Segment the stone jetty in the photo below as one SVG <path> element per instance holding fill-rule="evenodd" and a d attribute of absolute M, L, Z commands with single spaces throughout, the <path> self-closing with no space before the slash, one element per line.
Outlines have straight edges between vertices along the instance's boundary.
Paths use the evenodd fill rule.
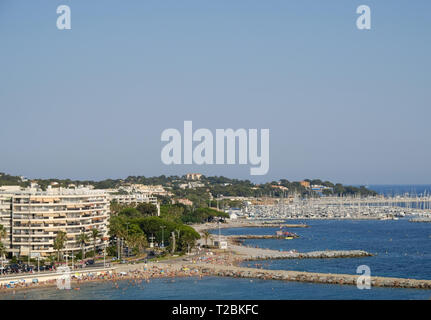
<path fill-rule="evenodd" d="M 271 227 L 272 228 L 276 227 L 295 228 L 308 228 L 309 226 L 305 224 L 296 224 L 276 223 L 250 223 L 248 224 L 244 224 L 239 227 L 241 227 L 254 228 L 252 227 L 259 228 L 267 228 Z M 232 226 L 228 226 L 228 228 L 232 228 Z"/>
<path fill-rule="evenodd" d="M 279 251 L 268 249 L 257 248 L 231 244 L 231 250 L 238 255 L 242 256 L 243 260 L 256 260 L 279 259 L 314 259 L 341 258 L 348 258 L 363 257 L 372 256 L 372 254 L 362 250 L 334 250 L 318 251 L 306 252 L 302 253 L 294 251 Z"/>
<path fill-rule="evenodd" d="M 431 217 L 418 217 L 420 218 L 415 218 L 409 219 L 409 222 L 426 222 L 430 223 L 431 221 Z"/>
<path fill-rule="evenodd" d="M 226 223 L 219 223 L 221 224 L 214 223 L 196 224 L 191 226 L 197 231 L 201 232 L 205 230 L 215 230 L 219 228 L 221 229 L 230 228 L 278 228 L 282 227 L 287 228 L 308 228 L 309 226 L 305 224 L 289 224 L 282 222 L 255 221 L 230 221 Z"/>
<path fill-rule="evenodd" d="M 288 236 L 284 235 L 233 235 L 228 238 L 234 242 L 239 242 L 244 240 L 253 239 L 284 239 Z M 295 235 L 290 236 L 294 238 L 299 238 L 299 236 Z"/>
<path fill-rule="evenodd" d="M 349 285 L 357 285 L 358 279 L 361 275 L 337 274 L 332 274 L 305 272 L 280 270 L 273 270 L 250 268 L 233 266 L 202 264 L 195 264 L 189 267 L 192 268 L 197 269 L 204 275 L 243 278 L 250 278 L 266 280 L 279 280 L 305 282 L 330 284 Z M 371 277 L 371 286 L 380 287 L 408 288 L 425 289 L 431 289 L 431 280 L 423 280 L 385 277 Z"/>

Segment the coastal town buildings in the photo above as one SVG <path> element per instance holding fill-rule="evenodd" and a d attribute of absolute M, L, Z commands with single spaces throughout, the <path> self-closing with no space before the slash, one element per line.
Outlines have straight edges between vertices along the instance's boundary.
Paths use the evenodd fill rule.
<path fill-rule="evenodd" d="M 66 241 L 63 250 L 70 251 L 79 251 L 83 248 L 76 238 L 82 233 L 86 233 L 91 240 L 91 231 L 96 228 L 99 232 L 99 236 L 96 240 L 96 250 L 104 248 L 108 239 L 109 199 L 108 194 L 102 190 L 92 190 L 83 187 L 74 189 L 54 188 L 49 187 L 44 191 L 35 187 L 10 191 L 0 190 L 0 222 L 7 230 L 7 239 L 1 240 L 10 255 L 19 257 L 24 256 L 39 257 L 43 258 L 55 254 L 54 241 L 59 231 L 66 232 Z M 93 240 L 83 246 L 85 251 L 93 250 Z"/>
<path fill-rule="evenodd" d="M 180 189 L 193 189 L 202 187 L 206 186 L 204 184 L 197 181 L 192 181 L 187 183 L 181 184 L 179 185 Z"/>

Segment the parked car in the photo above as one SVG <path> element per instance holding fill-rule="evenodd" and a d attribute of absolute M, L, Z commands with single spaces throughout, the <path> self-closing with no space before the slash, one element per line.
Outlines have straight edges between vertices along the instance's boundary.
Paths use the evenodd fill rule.
<path fill-rule="evenodd" d="M 87 265 L 93 265 L 94 264 L 94 260 L 88 260 L 84 263 Z"/>

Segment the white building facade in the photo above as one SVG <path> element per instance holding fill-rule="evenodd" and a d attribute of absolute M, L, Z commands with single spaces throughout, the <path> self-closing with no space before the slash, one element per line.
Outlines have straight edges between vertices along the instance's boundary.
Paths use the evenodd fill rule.
<path fill-rule="evenodd" d="M 65 232 L 67 239 L 63 251 L 71 252 L 82 250 L 81 244 L 76 240 L 79 234 L 86 233 L 90 240 L 85 246 L 85 251 L 93 250 L 92 230 L 96 228 L 99 232 L 99 236 L 96 240 L 96 250 L 104 248 L 108 240 L 108 228 L 110 209 L 110 202 L 107 194 L 101 190 L 91 190 L 87 188 L 65 189 L 57 188 L 44 191 L 34 188 L 30 188 L 10 193 L 0 192 L 0 222 L 7 230 L 8 241 L 2 240 L 8 252 L 15 256 L 47 257 L 56 254 L 54 247 L 54 241 L 59 231 Z"/>

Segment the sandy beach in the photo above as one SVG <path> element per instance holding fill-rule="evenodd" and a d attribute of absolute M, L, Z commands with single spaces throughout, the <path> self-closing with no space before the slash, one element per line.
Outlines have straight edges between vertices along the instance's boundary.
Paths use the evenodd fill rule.
<path fill-rule="evenodd" d="M 93 273 L 89 269 L 87 274 L 80 277 L 71 276 L 72 290 L 79 290 L 81 284 L 89 282 L 106 281 L 112 281 L 113 285 L 118 287 L 117 281 L 126 280 L 138 283 L 158 278 L 169 278 L 173 281 L 179 277 L 191 277 L 220 276 L 227 277 L 271 279 L 278 280 L 355 285 L 359 275 L 333 274 L 324 274 L 309 272 L 302 272 L 282 270 L 266 270 L 264 262 L 260 263 L 254 262 L 254 268 L 242 266 L 244 262 L 251 260 L 282 259 L 319 259 L 361 257 L 370 256 L 370 254 L 362 250 L 336 251 L 327 250 L 302 253 L 294 251 L 279 251 L 242 245 L 225 236 L 228 243 L 228 250 L 204 248 L 197 250 L 191 255 L 176 256 L 146 263 L 139 263 L 117 264 L 110 270 Z M 384 277 L 372 277 L 372 284 L 376 286 L 391 287 L 418 288 L 431 289 L 431 280 L 420 280 Z M 0 292 L 13 292 L 17 290 L 27 290 L 35 288 L 53 287 L 57 285 L 56 279 L 37 283 L 17 283 L 11 287 L 0 286 Z M 213 229 L 217 224 L 203 224 L 196 228 L 201 233 L 209 228 Z M 239 224 L 226 224 L 230 227 L 237 226 Z"/>

